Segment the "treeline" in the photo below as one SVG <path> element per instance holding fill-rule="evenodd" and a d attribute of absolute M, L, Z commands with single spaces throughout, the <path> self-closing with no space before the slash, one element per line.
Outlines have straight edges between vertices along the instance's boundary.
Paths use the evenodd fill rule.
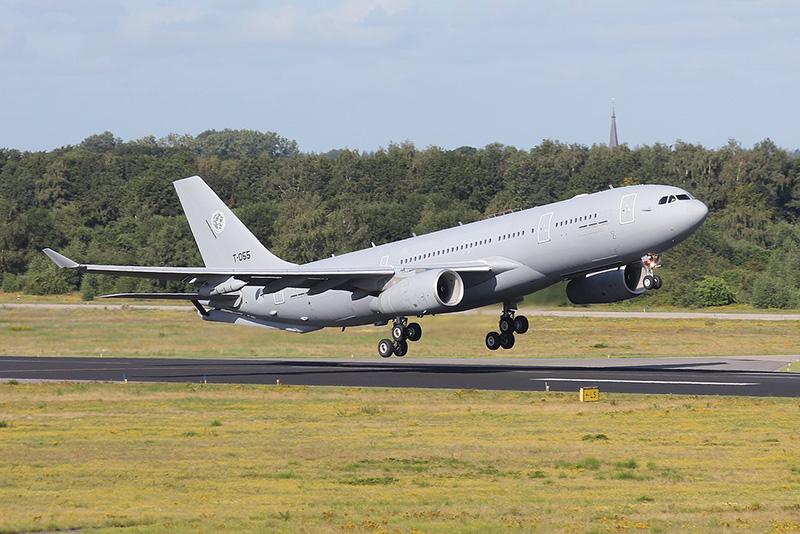
<path fill-rule="evenodd" d="M 800 158 L 765 140 L 748 149 L 734 142 L 715 150 L 678 141 L 673 145 L 610 148 L 545 141 L 529 150 L 494 144 L 481 148 L 419 149 L 409 142 L 368 153 L 343 149 L 321 154 L 299 152 L 297 144 L 274 133 L 237 130 L 207 131 L 197 136 L 151 137 L 125 142 L 108 132 L 89 137 L 80 144 L 39 153 L 0 148 L 0 272 L 3 290 L 54 294 L 79 289 L 87 298 L 106 292 L 181 288 L 175 285 L 136 279 L 112 279 L 57 271 L 39 251 L 46 245 L 86 262 L 167 265 L 202 265 L 170 181 L 199 173 L 268 247 L 289 261 L 304 262 L 457 224 L 509 209 L 542 204 L 601 189 L 636 183 L 661 183 L 682 186 L 707 203 L 712 211 L 706 225 L 691 239 L 665 255 L 664 289 L 644 298 L 688 307 L 742 302 L 761 307 L 800 307 L 800 233 L 793 223 L 800 217 Z"/>

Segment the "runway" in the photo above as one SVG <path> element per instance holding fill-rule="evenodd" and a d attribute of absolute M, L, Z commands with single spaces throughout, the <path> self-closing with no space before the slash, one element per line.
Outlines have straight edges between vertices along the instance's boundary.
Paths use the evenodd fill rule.
<path fill-rule="evenodd" d="M 486 360 L 432 361 L 393 359 L 384 361 L 298 360 L 236 360 L 214 359 L 13 357 L 0 357 L 0 380 L 134 381 L 161 382 L 306 385 L 542 391 L 576 391 L 583 386 L 599 386 L 601 391 L 631 393 L 800 397 L 800 374 L 758 370 L 765 360 L 753 358 L 750 371 L 740 363 L 752 360 L 716 358 L 625 360 L 546 360 L 541 363 L 532 359 L 511 362 Z"/>

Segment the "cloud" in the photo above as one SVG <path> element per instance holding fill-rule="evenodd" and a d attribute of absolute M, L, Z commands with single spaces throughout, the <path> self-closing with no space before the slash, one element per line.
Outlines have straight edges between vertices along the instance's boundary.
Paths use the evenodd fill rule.
<path fill-rule="evenodd" d="M 245 39 L 257 42 L 286 45 L 336 45 L 381 46 L 395 41 L 400 33 L 394 23 L 397 17 L 407 10 L 409 4 L 404 0 L 346 0 L 329 9 L 314 10 L 294 5 L 286 5 L 262 9 L 246 15 L 241 27 L 241 34 Z"/>

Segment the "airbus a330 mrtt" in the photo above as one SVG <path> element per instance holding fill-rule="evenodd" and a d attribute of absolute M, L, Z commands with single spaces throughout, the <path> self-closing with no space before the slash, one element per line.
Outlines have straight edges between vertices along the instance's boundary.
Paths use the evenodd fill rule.
<path fill-rule="evenodd" d="M 656 185 L 640 185 L 611 189 L 418 236 L 300 265 L 282 260 L 266 249 L 200 177 L 194 176 L 173 182 L 205 267 L 171 267 L 80 264 L 52 250 L 43 250 L 59 267 L 90 273 L 185 281 L 195 290 L 185 293 L 122 293 L 106 297 L 183 299 L 193 302 L 202 320 L 273 328 L 303 333 L 329 327 L 392 323 L 391 336 L 378 342 L 378 353 L 384 357 L 406 355 L 409 343 L 421 339 L 422 327 L 406 318 L 460 311 L 502 302 L 498 330 L 485 335 L 487 349 L 513 348 L 516 335 L 528 331 L 528 320 L 515 311 L 523 296 L 565 280 L 567 295 L 574 304 L 619 302 L 661 288 L 662 280 L 654 271 L 660 264 L 660 254 L 690 236 L 702 224 L 708 213 L 707 206 L 679 187 Z"/>

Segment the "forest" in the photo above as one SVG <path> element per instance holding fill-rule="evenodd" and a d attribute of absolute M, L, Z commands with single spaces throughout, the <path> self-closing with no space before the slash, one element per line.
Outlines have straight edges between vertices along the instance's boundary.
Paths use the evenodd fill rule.
<path fill-rule="evenodd" d="M 733 140 L 718 150 L 683 142 L 636 147 L 568 144 L 548 139 L 528 150 L 497 144 L 448 150 L 433 146 L 422 149 L 407 141 L 371 152 L 343 149 L 322 153 L 302 153 L 296 142 L 274 133 L 245 130 L 210 130 L 197 135 L 173 135 L 125 141 L 108 132 L 90 136 L 77 145 L 36 152 L 0 147 L 0 274 L 3 291 L 48 294 L 80 291 L 85 299 L 109 292 L 181 289 L 174 284 L 127 278 L 111 278 L 58 271 L 39 250 L 48 246 L 83 262 L 155 265 L 202 265 L 171 181 L 195 174 L 201 175 L 267 247 L 286 260 L 305 262 L 450 226 L 511 209 L 535 206 L 606 188 L 639 183 L 661 183 L 683 187 L 710 206 L 708 221 L 692 238 L 664 254 L 664 288 L 642 298 L 648 302 L 695 308 L 740 303 L 762 308 L 800 308 L 800 273 L 793 268 L 800 260 L 800 232 L 795 224 L 800 216 L 800 153 L 780 148 L 768 138 L 747 149 Z"/>

